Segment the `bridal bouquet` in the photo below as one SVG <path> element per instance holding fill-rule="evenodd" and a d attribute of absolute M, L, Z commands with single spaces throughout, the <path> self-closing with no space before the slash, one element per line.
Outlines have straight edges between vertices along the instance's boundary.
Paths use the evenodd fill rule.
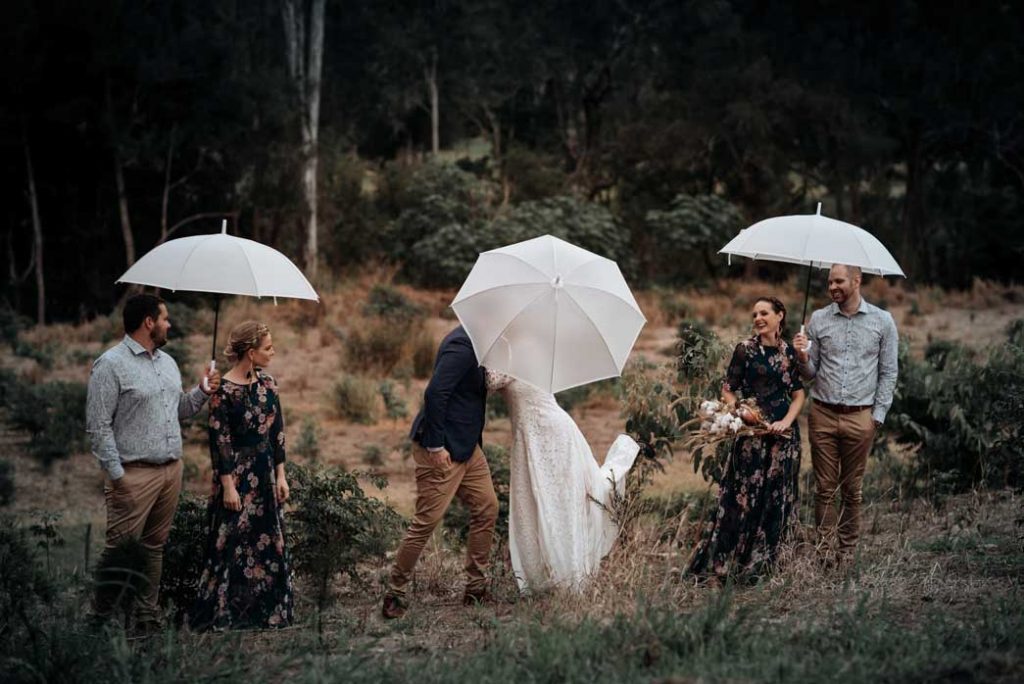
<path fill-rule="evenodd" d="M 690 430 L 682 445 L 687 449 L 692 451 L 713 446 L 720 442 L 741 436 L 761 436 L 774 434 L 768 430 L 769 423 L 753 399 L 742 399 L 733 406 L 720 401 L 705 400 L 700 406 L 697 417 L 685 423 L 682 428 Z M 786 430 L 780 436 L 791 437 L 791 430 Z M 741 416 L 741 412 L 746 412 L 749 422 L 745 422 Z"/>

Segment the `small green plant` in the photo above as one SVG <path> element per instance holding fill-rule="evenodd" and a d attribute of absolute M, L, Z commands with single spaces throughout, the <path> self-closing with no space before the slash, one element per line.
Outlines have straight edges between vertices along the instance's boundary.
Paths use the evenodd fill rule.
<path fill-rule="evenodd" d="M 346 367 L 352 370 L 388 374 L 403 360 L 410 333 L 409 326 L 386 319 L 369 319 L 363 323 L 350 326 L 344 340 L 344 354 Z"/>
<path fill-rule="evenodd" d="M 15 428 L 28 432 L 30 436 L 29 451 L 48 468 L 56 460 L 86 449 L 85 414 L 86 386 L 82 383 L 56 381 L 35 385 L 30 385 L 15 381 L 10 384 L 4 383 L 4 404 L 8 409 L 9 419 Z"/>
<path fill-rule="evenodd" d="M 17 628 L 32 631 L 35 627 L 33 619 L 34 609 L 41 604 L 52 600 L 56 591 L 49 574 L 41 571 L 37 562 L 35 549 L 29 540 L 25 530 L 19 527 L 12 516 L 1 516 L 0 521 L 0 634 L 4 635 L 4 642 L 11 640 L 12 633 Z"/>
<path fill-rule="evenodd" d="M 379 414 L 380 397 L 377 386 L 368 379 L 352 375 L 344 375 L 335 384 L 333 388 L 333 397 L 335 410 L 339 416 L 348 420 L 363 424 L 373 424 L 377 422 Z"/>
<path fill-rule="evenodd" d="M 174 516 L 168 540 L 164 548 L 163 565 L 160 586 L 160 600 L 162 604 L 173 606 L 176 624 L 182 624 L 198 595 L 199 585 L 204 565 L 206 545 L 208 537 L 208 500 L 183 491 Z"/>
<path fill-rule="evenodd" d="M 373 467 L 379 467 L 384 465 L 384 450 L 379 444 L 370 444 L 363 447 L 361 459 L 367 465 Z"/>
<path fill-rule="evenodd" d="M 396 542 L 402 526 L 402 517 L 382 501 L 366 495 L 355 474 L 336 469 L 311 469 L 288 462 L 288 475 L 292 488 L 294 511 L 289 518 L 290 543 L 296 571 L 313 584 L 321 614 L 330 601 L 332 581 L 340 573 L 358 583 L 363 581 L 359 565 L 373 559 L 380 561 Z M 387 487 L 387 479 L 374 475 L 370 481 L 379 488 Z"/>
<path fill-rule="evenodd" d="M 407 324 L 424 316 L 422 308 L 411 301 L 397 289 L 391 285 L 378 283 L 373 286 L 368 295 L 367 301 L 363 308 L 363 314 L 367 316 L 375 316 L 384 318 L 400 324 Z"/>
<path fill-rule="evenodd" d="M 35 511 L 34 521 L 29 528 L 29 533 L 34 539 L 37 547 L 43 549 L 45 556 L 47 573 L 51 573 L 51 549 L 64 546 L 65 541 L 58 525 L 62 515 L 58 513 Z"/>
<path fill-rule="evenodd" d="M 398 420 L 408 417 L 408 409 L 406 403 L 397 392 L 395 383 L 390 380 L 383 380 L 379 386 L 380 394 L 384 403 L 385 413 L 387 417 L 393 420 Z"/>
<path fill-rule="evenodd" d="M 297 454 L 302 456 L 312 461 L 317 461 L 320 456 L 320 435 L 321 431 L 315 419 L 310 416 L 305 416 L 303 420 L 299 436 L 293 450 Z"/>
<path fill-rule="evenodd" d="M 36 345 L 24 340 L 19 339 L 14 346 L 14 352 L 16 356 L 27 358 L 34 360 L 44 369 L 51 369 L 54 364 L 57 350 L 55 344 Z"/>

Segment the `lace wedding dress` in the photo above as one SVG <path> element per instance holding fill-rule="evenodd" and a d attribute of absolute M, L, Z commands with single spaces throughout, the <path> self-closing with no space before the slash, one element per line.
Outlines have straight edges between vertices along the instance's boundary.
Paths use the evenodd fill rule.
<path fill-rule="evenodd" d="M 585 579 L 596 571 L 602 558 L 610 551 L 618 531 L 607 510 L 598 503 L 608 505 L 613 487 L 622 493 L 626 475 L 640 448 L 628 435 L 620 435 L 611 446 L 602 466 L 598 465 L 583 435 L 570 415 L 559 406 L 552 394 L 498 372 L 486 371 L 488 390 L 503 390 L 510 411 L 511 423 L 509 542 L 512 565 L 521 591 L 527 592 L 555 586 L 579 590 Z"/>

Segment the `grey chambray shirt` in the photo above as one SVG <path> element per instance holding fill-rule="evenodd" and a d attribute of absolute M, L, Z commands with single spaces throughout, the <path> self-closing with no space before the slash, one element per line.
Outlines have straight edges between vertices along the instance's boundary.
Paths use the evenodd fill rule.
<path fill-rule="evenodd" d="M 180 458 L 182 452 L 181 421 L 196 414 L 207 400 L 207 396 L 198 386 L 187 392 L 183 391 L 179 369 L 172 357 L 158 349 L 151 356 L 142 345 L 126 334 L 122 342 L 108 350 L 95 361 L 89 380 L 86 410 L 86 423 L 93 453 L 111 479 L 119 479 L 124 473 L 123 463 L 138 461 L 160 464 Z"/>
<path fill-rule="evenodd" d="M 812 343 L 807 364 L 799 364 L 801 375 L 805 380 L 815 379 L 811 393 L 812 398 L 826 403 L 849 406 L 872 406 L 872 418 L 879 423 L 883 422 L 892 403 L 898 370 L 898 336 L 895 323 L 890 313 L 869 303 L 862 297 L 860 307 L 852 317 L 845 317 L 836 303 L 813 312 L 807 327 L 807 336 Z"/>

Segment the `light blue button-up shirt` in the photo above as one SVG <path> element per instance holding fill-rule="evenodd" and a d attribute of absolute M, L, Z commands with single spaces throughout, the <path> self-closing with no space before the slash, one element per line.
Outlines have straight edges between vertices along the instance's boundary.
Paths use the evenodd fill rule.
<path fill-rule="evenodd" d="M 182 453 L 181 421 L 196 414 L 207 400 L 207 396 L 198 386 L 187 392 L 183 391 L 179 369 L 172 357 L 158 349 L 151 354 L 127 334 L 120 343 L 108 350 L 95 361 L 89 380 L 86 410 L 86 423 L 93 454 L 111 479 L 119 479 L 124 473 L 123 463 L 138 461 L 160 464 L 180 458 Z"/>
<path fill-rule="evenodd" d="M 879 423 L 883 422 L 892 403 L 898 372 L 898 336 L 895 323 L 890 313 L 870 304 L 862 296 L 860 307 L 851 317 L 845 316 L 836 303 L 813 312 L 807 327 L 807 337 L 812 343 L 807 364 L 799 364 L 801 375 L 805 380 L 814 379 L 811 397 L 826 403 L 849 406 L 871 406 L 873 419 Z"/>

